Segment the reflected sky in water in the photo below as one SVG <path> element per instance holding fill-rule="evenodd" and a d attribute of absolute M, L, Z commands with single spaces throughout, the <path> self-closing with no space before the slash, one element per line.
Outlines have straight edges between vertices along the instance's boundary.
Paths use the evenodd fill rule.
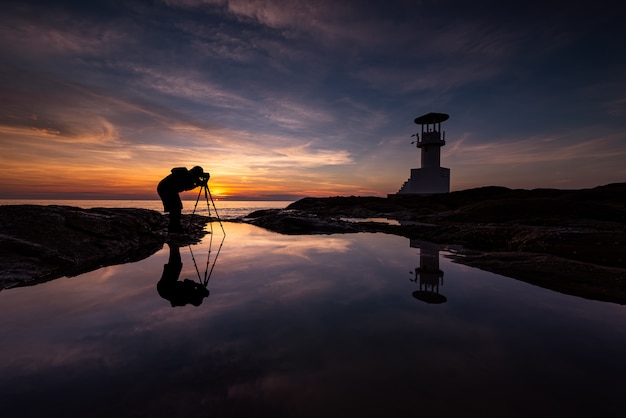
<path fill-rule="evenodd" d="M 227 236 L 208 284 L 210 295 L 198 306 L 171 307 L 171 303 L 160 296 L 156 288 L 171 253 L 167 246 L 148 259 L 26 288 L 0 291 L 0 401 L 3 417 L 56 416 L 126 417 L 265 416 L 275 417 L 452 415 L 473 416 L 621 416 L 625 406 L 626 338 L 626 310 L 623 306 L 571 297 L 437 258 L 437 248 L 422 248 L 405 238 L 382 234 L 283 236 L 248 225 L 225 223 Z M 193 253 L 201 278 L 215 256 L 221 236 L 216 236 L 208 259 L 209 239 L 196 246 L 179 248 L 183 266 L 178 280 L 198 280 L 192 257 Z M 414 296 L 419 291 L 437 291 L 447 299 L 444 303 L 428 303 Z"/>

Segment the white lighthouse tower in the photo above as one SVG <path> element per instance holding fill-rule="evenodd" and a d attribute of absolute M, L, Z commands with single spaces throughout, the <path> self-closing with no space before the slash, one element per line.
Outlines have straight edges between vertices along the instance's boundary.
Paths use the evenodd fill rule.
<path fill-rule="evenodd" d="M 445 121 L 449 118 L 449 114 L 439 113 L 429 113 L 416 118 L 414 122 L 421 126 L 421 132 L 416 133 L 416 146 L 421 149 L 421 168 L 417 169 L 411 169 L 411 176 L 403 185 L 398 192 L 398 194 L 429 194 L 448 193 L 450 190 L 450 168 L 445 168 L 440 166 L 440 148 L 445 145 L 445 133 L 441 129 L 441 123 Z"/>

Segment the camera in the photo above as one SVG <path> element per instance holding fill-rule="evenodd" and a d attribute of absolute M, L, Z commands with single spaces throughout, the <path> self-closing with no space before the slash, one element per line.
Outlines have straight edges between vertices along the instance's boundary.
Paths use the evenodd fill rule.
<path fill-rule="evenodd" d="M 200 177 L 201 183 L 202 185 L 206 185 L 207 184 L 210 177 L 210 174 L 208 173 L 203 173 Z"/>

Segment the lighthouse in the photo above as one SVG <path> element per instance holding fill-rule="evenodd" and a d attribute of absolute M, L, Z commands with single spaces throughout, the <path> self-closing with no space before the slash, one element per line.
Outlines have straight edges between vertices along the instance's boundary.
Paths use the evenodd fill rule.
<path fill-rule="evenodd" d="M 414 135 L 416 138 L 415 143 L 421 152 L 421 168 L 411 169 L 411 173 L 410 177 L 403 185 L 398 192 L 398 194 L 419 194 L 424 195 L 431 194 L 448 193 L 450 190 L 450 169 L 441 167 L 440 156 L 441 147 L 445 145 L 445 133 L 441 128 L 441 123 L 445 121 L 449 118 L 448 114 L 432 112 L 418 117 L 413 121 L 422 128 Z"/>

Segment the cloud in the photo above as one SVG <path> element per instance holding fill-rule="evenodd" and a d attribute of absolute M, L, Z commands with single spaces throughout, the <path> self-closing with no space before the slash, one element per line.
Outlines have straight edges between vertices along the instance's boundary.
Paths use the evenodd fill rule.
<path fill-rule="evenodd" d="M 612 22 L 619 20 L 575 7 L 566 10 L 551 1 L 529 5 L 502 5 L 496 2 L 408 1 L 392 2 L 251 0 L 164 0 L 75 7 L 71 3 L 36 6 L 10 1 L 0 19 L 0 50 L 5 58 L 0 66 L 0 137 L 4 149 L 0 161 L 18 171 L 18 165 L 33 162 L 40 167 L 23 175 L 31 181 L 43 173 L 52 173 L 50 184 L 71 181 L 73 187 L 90 189 L 95 178 L 105 176 L 122 183 L 122 172 L 131 172 L 136 185 L 148 185 L 174 165 L 199 164 L 211 168 L 232 191 L 239 187 L 247 194 L 387 194 L 389 186 L 401 183 L 419 156 L 404 149 L 415 115 L 431 110 L 451 113 L 460 134 L 443 149 L 443 165 L 477 169 L 544 162 L 600 161 L 624 155 L 618 132 L 623 132 L 625 90 L 620 78 L 625 60 L 617 54 L 616 41 L 599 42 L 604 35 L 621 31 Z"/>
<path fill-rule="evenodd" d="M 313 131 L 316 127 L 337 121 L 335 116 L 327 110 L 317 107 L 310 106 L 303 102 L 295 101 L 289 98 L 279 97 L 269 97 L 264 102 L 264 107 L 262 111 L 263 115 L 271 122 L 295 131 L 307 129 Z"/>
<path fill-rule="evenodd" d="M 621 154 L 626 156 L 626 152 L 621 145 L 624 140 L 624 133 L 615 133 L 597 136 L 595 132 L 577 132 L 566 132 L 559 135 L 544 135 L 518 140 L 505 140 L 493 142 L 472 143 L 468 134 L 462 136 L 460 140 L 455 142 L 452 148 L 445 151 L 445 158 L 453 159 L 462 164 L 496 164 L 500 165 L 521 164 L 534 164 L 542 162 L 549 162 L 600 159 L 607 159 Z"/>
<path fill-rule="evenodd" d="M 200 80 L 200 76 L 197 72 L 186 70 L 181 68 L 174 71 L 166 71 L 153 68 L 144 67 L 133 65 L 131 71 L 140 77 L 137 83 L 146 89 L 183 99 L 192 101 L 204 105 L 208 104 L 222 108 L 239 110 L 243 108 L 247 108 L 252 107 L 252 102 L 243 96 L 219 86 L 206 78 Z"/>
<path fill-rule="evenodd" d="M 4 19 L 0 18 L 0 44 L 2 48 L 20 56 L 29 56 L 36 59 L 57 55 L 86 55 L 90 56 L 99 55 L 115 50 L 122 46 L 128 46 L 132 41 L 126 28 L 116 23 L 108 22 L 104 24 L 88 19 L 77 19 L 69 12 L 64 11 L 60 8 L 46 9 L 45 17 L 36 13 L 29 7 L 25 7 L 23 13 L 8 14 Z"/>

